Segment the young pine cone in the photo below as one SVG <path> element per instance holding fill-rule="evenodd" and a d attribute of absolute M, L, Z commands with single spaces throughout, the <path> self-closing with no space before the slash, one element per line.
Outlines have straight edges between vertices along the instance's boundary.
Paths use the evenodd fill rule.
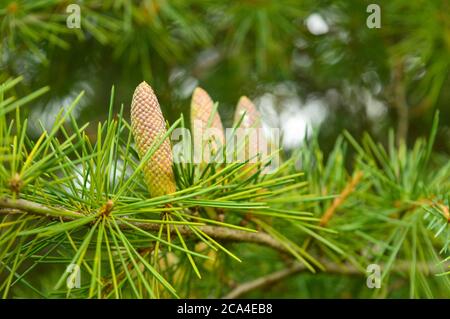
<path fill-rule="evenodd" d="M 132 131 L 139 155 L 142 159 L 155 141 L 159 141 L 166 132 L 166 124 L 158 102 L 157 98 L 152 89 L 146 82 L 142 82 L 136 89 L 133 96 L 131 107 L 131 121 Z M 160 196 L 172 193 L 176 191 L 176 186 L 172 166 L 173 162 L 171 146 L 167 137 L 144 166 L 143 168 L 145 180 L 152 197 Z"/>
<path fill-rule="evenodd" d="M 239 100 L 235 113 L 234 118 L 234 125 L 238 124 L 242 117 L 242 121 L 240 123 L 239 128 L 248 129 L 253 135 L 251 139 L 248 135 L 248 138 L 246 142 L 242 147 L 241 151 L 245 150 L 245 159 L 250 159 L 251 163 L 257 161 L 255 156 L 259 153 L 258 157 L 264 154 L 260 154 L 263 151 L 260 147 L 266 144 L 266 140 L 262 130 L 262 122 L 260 114 L 251 100 L 245 96 L 242 96 Z"/>
<path fill-rule="evenodd" d="M 208 143 L 210 152 L 210 153 L 214 154 L 218 151 L 220 147 L 225 145 L 225 140 L 224 131 L 220 116 L 217 110 L 212 118 L 211 117 L 213 111 L 214 103 L 206 91 L 199 87 L 197 87 L 193 93 L 191 104 L 191 122 L 193 135 L 194 145 L 203 145 L 203 148 L 208 149 Z M 211 136 L 205 137 L 205 131 L 210 128 L 213 129 L 215 139 Z M 207 161 L 209 158 L 209 154 L 204 154 L 203 160 Z M 221 144 L 219 146 L 217 142 Z"/>

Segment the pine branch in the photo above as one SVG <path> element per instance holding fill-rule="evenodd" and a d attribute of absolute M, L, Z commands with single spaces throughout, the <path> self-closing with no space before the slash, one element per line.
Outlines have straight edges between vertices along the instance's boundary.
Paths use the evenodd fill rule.
<path fill-rule="evenodd" d="M 42 216 L 52 219 L 61 219 L 66 222 L 87 216 L 78 212 L 74 212 L 61 208 L 55 208 L 49 207 L 30 201 L 22 199 L 16 199 L 0 198 L 0 214 L 30 214 Z M 245 242 L 257 244 L 270 247 L 285 253 L 289 253 L 287 249 L 269 234 L 261 232 L 249 232 L 218 226 L 197 226 L 198 229 L 214 239 L 228 241 Z M 161 224 L 141 222 L 131 221 L 126 222 L 143 230 L 157 232 L 160 230 Z M 183 225 L 171 225 L 171 233 L 176 233 L 175 227 L 177 227 L 178 232 L 183 235 L 192 236 L 196 234 L 187 226 Z M 124 223 L 117 221 L 118 225 L 123 229 L 130 228 Z"/>

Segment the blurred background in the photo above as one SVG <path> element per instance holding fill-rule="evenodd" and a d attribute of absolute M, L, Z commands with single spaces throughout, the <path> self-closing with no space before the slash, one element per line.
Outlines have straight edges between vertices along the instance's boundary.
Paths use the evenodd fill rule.
<path fill-rule="evenodd" d="M 56 111 L 70 103 L 82 89 L 87 93 L 76 110 L 80 120 L 93 123 L 106 117 L 112 85 L 116 88 L 115 106 L 118 110 L 122 102 L 127 112 L 135 86 L 145 79 L 154 87 L 167 119 L 172 123 L 182 111 L 188 118 L 191 93 L 197 85 L 205 88 L 218 103 L 225 127 L 230 127 L 236 102 L 241 95 L 249 96 L 261 111 L 267 126 L 283 128 L 283 146 L 288 150 L 298 147 L 307 135 L 318 128 L 320 143 L 325 152 L 332 147 L 337 136 L 346 129 L 356 136 L 367 130 L 383 143 L 391 126 L 397 133 L 398 138 L 410 144 L 419 136 L 427 136 L 434 111 L 441 111 L 441 125 L 438 133 L 436 149 L 450 154 L 450 0 L 337 0 L 333 1 L 303 0 L 244 0 L 234 1 L 212 0 L 148 0 L 138 1 L 116 0 L 57 1 L 51 0 L 0 0 L 0 81 L 20 75 L 24 77 L 18 96 L 49 84 L 51 91 L 33 103 L 29 116 L 37 131 L 38 119 L 50 128 Z M 371 13 L 366 11 L 370 3 L 377 3 L 381 10 L 381 28 L 369 28 L 366 22 Z M 66 24 L 72 12 L 66 12 L 70 4 L 80 5 L 80 28 L 69 28 Z"/>

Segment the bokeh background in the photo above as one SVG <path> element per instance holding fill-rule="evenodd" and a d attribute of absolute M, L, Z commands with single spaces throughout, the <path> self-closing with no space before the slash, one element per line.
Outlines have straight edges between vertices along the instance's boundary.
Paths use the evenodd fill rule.
<path fill-rule="evenodd" d="M 382 143 L 386 141 L 388 129 L 393 127 L 399 140 L 404 139 L 410 144 L 419 136 L 427 135 L 434 111 L 439 109 L 441 113 L 436 149 L 450 154 L 450 0 L 341 0 L 329 1 L 307 0 L 244 0 L 234 1 L 212 0 L 149 0 L 137 1 L 115 0 L 58 1 L 50 0 L 0 0 L 0 80 L 21 75 L 25 78 L 17 93 L 18 97 L 48 84 L 52 90 L 33 104 L 29 116 L 37 131 L 37 119 L 51 127 L 56 111 L 68 104 L 83 89 L 86 93 L 77 110 L 79 120 L 93 123 L 106 117 L 112 85 L 116 90 L 116 107 L 123 103 L 127 112 L 135 86 L 144 79 L 155 88 L 167 120 L 172 122 L 182 113 L 188 115 L 191 93 L 197 84 L 206 89 L 218 104 L 225 126 L 230 126 L 235 106 L 240 95 L 247 95 L 256 102 L 268 126 L 283 128 L 283 145 L 288 151 L 301 145 L 306 135 L 318 129 L 321 146 L 325 151 L 332 147 L 337 136 L 345 128 L 357 137 L 364 131 L 368 131 Z M 71 4 L 79 4 L 81 11 L 81 28 L 70 29 L 66 26 L 67 8 Z M 381 28 L 369 29 L 366 24 L 369 3 L 377 3 L 381 9 Z"/>
<path fill-rule="evenodd" d="M 342 140 L 336 139 L 345 128 L 358 140 L 366 130 L 381 144 L 387 144 L 389 129 L 395 130 L 397 139 L 411 146 L 418 138 L 429 134 L 434 112 L 440 110 L 440 121 L 433 156 L 444 152 L 439 164 L 449 161 L 450 148 L 450 0 L 140 0 L 87 0 L 83 1 L 29 0 L 0 0 L 0 83 L 7 79 L 21 76 L 25 79 L 15 88 L 15 96 L 20 97 L 48 85 L 51 90 L 23 109 L 29 119 L 29 135 L 38 137 L 41 122 L 47 128 L 52 127 L 57 111 L 70 104 L 83 89 L 86 93 L 74 112 L 79 122 L 94 123 L 89 128 L 94 139 L 97 132 L 96 123 L 107 117 L 112 85 L 115 87 L 115 111 L 122 105 L 128 114 L 134 88 L 143 80 L 151 84 L 157 94 L 165 116 L 171 124 L 182 112 L 188 120 L 191 94 L 196 86 L 202 86 L 219 104 L 219 110 L 226 128 L 231 126 L 236 103 L 241 95 L 248 95 L 261 111 L 266 126 L 282 128 L 284 149 L 289 152 L 302 146 L 306 138 L 316 132 L 325 157 L 336 143 L 341 156 Z M 371 297 L 371 292 L 362 285 L 360 278 L 344 278 L 330 274 L 323 274 L 325 281 L 311 274 L 305 274 L 272 289 L 253 293 L 252 297 Z M 388 187 L 378 189 L 373 201 L 363 205 L 356 196 L 348 205 L 348 218 L 337 222 L 336 228 L 344 230 L 343 243 L 356 246 L 355 251 L 366 245 L 365 237 L 352 236 L 352 228 L 345 228 L 345 223 L 354 217 L 357 223 L 364 221 L 367 206 L 387 216 L 398 199 L 420 200 L 408 192 L 415 175 L 407 172 L 396 179 L 403 193 Z M 243 246 L 237 255 L 257 261 L 258 269 L 241 267 L 237 263 L 223 264 L 236 278 L 236 282 L 243 282 L 256 275 L 266 274 L 283 265 L 269 249 Z M 325 194 L 339 193 L 346 185 L 346 172 L 333 166 L 328 177 L 311 168 L 313 157 L 305 169 L 311 171 L 311 184 Z M 402 275 L 388 288 L 390 297 L 416 296 L 427 296 L 441 277 L 432 277 L 429 287 L 418 280 L 408 288 Z M 378 4 L 381 10 L 381 28 L 367 28 L 368 4 Z M 70 15 L 66 10 L 72 3 L 80 6 L 80 28 L 68 28 L 66 23 Z M 210 272 L 211 281 L 200 281 L 201 291 L 215 294 L 210 285 L 221 274 Z M 373 236 L 383 239 L 400 228 L 378 228 L 376 223 Z M 406 244 L 401 248 L 407 258 L 417 252 Z M 47 276 L 41 287 L 53 286 L 55 278 Z M 442 289 L 436 289 L 436 296 L 447 296 L 449 291 Z M 315 206 L 316 213 L 321 212 L 330 202 Z M 59 274 L 54 268 L 47 268 L 49 273 Z"/>

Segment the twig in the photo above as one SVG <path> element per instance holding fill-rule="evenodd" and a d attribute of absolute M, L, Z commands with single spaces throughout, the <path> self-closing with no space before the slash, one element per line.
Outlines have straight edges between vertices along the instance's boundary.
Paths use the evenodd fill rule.
<path fill-rule="evenodd" d="M 302 264 L 296 263 L 296 264 L 288 268 L 277 271 L 250 281 L 243 283 L 233 289 L 222 298 L 226 299 L 233 299 L 238 298 L 247 293 L 276 283 L 288 277 L 306 270 L 308 269 Z M 324 260 L 319 261 L 325 265 L 326 270 L 322 273 L 331 274 L 363 276 L 367 274 L 363 271 L 350 264 L 346 264 L 342 265 L 334 264 Z M 442 271 L 432 264 L 417 264 L 417 269 L 422 272 L 428 275 L 432 275 Z M 391 271 L 396 272 L 402 272 L 409 271 L 411 267 L 410 261 L 398 261 Z M 382 270 L 384 265 L 379 265 Z"/>
<path fill-rule="evenodd" d="M 223 297 L 225 299 L 232 299 L 237 298 L 249 292 L 275 283 L 282 280 L 287 277 L 294 275 L 307 269 L 304 264 L 296 263 L 296 264 L 288 268 L 277 271 L 267 275 L 261 277 L 251 281 L 246 282 L 236 287 Z M 361 275 L 364 273 L 353 265 L 347 265 L 341 266 L 330 263 L 324 260 L 319 261 L 324 265 L 326 269 L 326 273 L 349 275 Z"/>
<path fill-rule="evenodd" d="M 234 299 L 239 297 L 251 291 L 270 285 L 279 281 L 289 276 L 293 275 L 306 269 L 306 267 L 302 264 L 296 264 L 295 266 L 278 271 L 251 281 L 246 282 L 236 287 L 223 297 L 223 299 Z"/>
<path fill-rule="evenodd" d="M 44 216 L 50 218 L 61 219 L 65 221 L 71 221 L 80 218 L 87 216 L 78 212 L 74 212 L 61 208 L 55 208 L 49 207 L 30 201 L 22 199 L 15 200 L 6 198 L 0 198 L 0 210 L 0 214 L 30 214 Z M 215 239 L 227 241 L 248 242 L 262 245 L 270 247 L 282 252 L 288 253 L 288 250 L 279 242 L 267 233 L 259 232 L 250 232 L 217 226 L 196 226 L 197 229 L 205 233 L 209 236 Z M 126 222 L 143 230 L 150 231 L 159 231 L 161 224 L 130 221 Z M 195 236 L 195 234 L 187 225 L 171 225 L 171 232 L 175 234 L 175 226 L 178 230 L 182 235 Z M 118 221 L 119 228 L 126 229 L 130 228 L 124 223 Z"/>
<path fill-rule="evenodd" d="M 357 171 L 355 175 L 346 186 L 339 196 L 335 198 L 332 204 L 326 211 L 322 217 L 320 221 L 320 226 L 325 226 L 329 221 L 334 214 L 336 210 L 346 199 L 353 191 L 356 186 L 362 178 L 363 174 L 361 171 Z"/>
<path fill-rule="evenodd" d="M 430 202 L 429 205 L 432 205 L 437 207 L 440 211 L 443 216 L 447 221 L 449 224 L 450 222 L 450 210 L 449 206 L 444 204 L 440 202 Z"/>
<path fill-rule="evenodd" d="M 425 199 L 419 199 L 417 202 L 413 202 L 410 207 L 407 208 L 407 210 L 412 210 L 417 208 L 422 207 L 425 205 L 435 207 L 442 215 L 447 221 L 449 224 L 450 222 L 450 207 L 441 201 L 436 201 L 435 198 L 437 196 L 433 196 L 431 199 L 423 198 Z M 395 207 L 401 207 L 402 203 L 401 201 L 396 201 L 395 203 Z"/>

